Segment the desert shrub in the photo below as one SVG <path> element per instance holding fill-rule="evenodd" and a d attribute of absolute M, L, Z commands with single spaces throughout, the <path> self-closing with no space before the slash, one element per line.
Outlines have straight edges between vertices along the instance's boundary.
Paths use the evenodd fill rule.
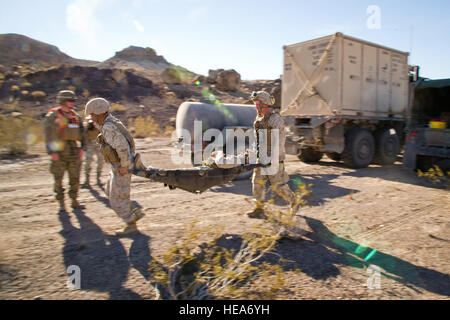
<path fill-rule="evenodd" d="M 219 226 L 207 226 L 202 228 L 198 227 L 197 221 L 192 222 L 185 233 L 186 237 L 180 240 L 180 244 L 173 246 L 164 254 L 161 261 L 154 260 L 149 264 L 150 278 L 155 287 L 157 298 L 180 300 L 224 299 L 273 299 L 277 293 L 284 285 L 285 274 L 280 264 L 271 264 L 267 262 L 262 262 L 263 258 L 272 253 L 277 242 L 282 234 L 290 233 L 293 237 L 301 235 L 298 218 L 293 210 L 285 212 L 268 208 L 266 212 L 267 218 L 266 223 L 250 232 L 243 234 L 239 249 L 227 249 L 220 245 L 221 236 L 219 230 L 224 230 Z M 304 206 L 311 193 L 305 184 L 299 183 L 296 196 L 299 206 Z M 252 284 L 262 284 L 259 290 L 252 289 Z"/>
<path fill-rule="evenodd" d="M 10 116 L 0 115 L 0 148 L 4 150 L 9 154 L 14 155 L 25 154 L 29 146 L 39 142 L 44 141 L 44 136 L 41 124 L 38 120 L 24 116 Z"/>
<path fill-rule="evenodd" d="M 424 172 L 419 169 L 418 171 L 418 175 L 419 177 L 423 177 L 427 180 L 433 184 L 438 185 L 442 185 L 446 187 L 448 189 L 450 189 L 450 171 L 448 172 L 444 172 L 439 166 L 435 165 L 434 164 L 433 168 L 428 169 L 428 171 Z"/>
<path fill-rule="evenodd" d="M 145 118 L 139 116 L 136 119 L 128 119 L 129 127 L 133 132 L 135 137 L 138 138 L 153 137 L 162 135 L 164 132 L 156 121 L 150 116 L 148 116 Z"/>
<path fill-rule="evenodd" d="M 113 112 L 121 112 L 126 111 L 126 107 L 118 103 L 113 103 L 111 106 L 111 107 L 110 111 Z"/>
<path fill-rule="evenodd" d="M 42 91 L 34 91 L 31 93 L 31 97 L 36 100 L 38 100 L 42 99 L 46 97 L 46 93 Z"/>
<path fill-rule="evenodd" d="M 221 238 L 219 232 L 221 228 L 209 226 L 210 227 L 198 228 L 196 220 L 189 225 L 186 233 L 187 237 L 183 239 L 179 245 L 173 247 L 163 255 L 162 264 L 154 260 L 149 265 L 152 282 L 156 284 L 157 294 L 160 298 L 177 300 L 228 299 L 247 298 L 246 288 L 253 282 L 263 278 L 265 282 L 264 291 L 259 293 L 260 297 L 270 298 L 284 285 L 284 275 L 280 266 L 266 263 L 255 265 L 264 255 L 272 250 L 278 240 L 278 236 L 264 229 L 260 229 L 244 234 L 239 250 L 222 248 L 219 244 Z M 211 240 L 203 241 L 208 236 Z"/>

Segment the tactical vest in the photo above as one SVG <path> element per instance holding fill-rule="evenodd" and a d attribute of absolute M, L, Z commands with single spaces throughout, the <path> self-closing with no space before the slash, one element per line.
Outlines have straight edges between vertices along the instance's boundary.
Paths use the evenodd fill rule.
<path fill-rule="evenodd" d="M 61 140 L 70 141 L 82 141 L 82 134 L 80 128 L 80 120 L 76 113 L 71 110 L 68 112 L 63 112 L 61 107 L 56 107 L 49 110 L 49 112 L 55 112 L 57 117 L 55 120 L 55 124 L 58 124 L 60 131 L 59 130 Z"/>
<path fill-rule="evenodd" d="M 89 121 L 87 127 L 87 133 L 88 141 L 91 141 L 96 140 L 97 136 L 101 133 L 100 132 L 95 126 L 92 121 Z"/>
<path fill-rule="evenodd" d="M 106 142 L 102 134 L 99 134 L 97 138 L 97 143 L 100 144 L 100 151 L 104 158 L 105 162 L 115 164 L 120 164 L 120 159 L 115 149 Z M 122 123 L 121 121 L 115 118 L 108 117 L 108 118 L 103 125 L 108 122 L 112 123 L 117 130 L 124 136 L 128 143 L 130 147 L 130 152 L 133 159 L 135 152 L 135 147 L 134 140 L 132 136 Z"/>
<path fill-rule="evenodd" d="M 271 155 L 271 131 L 273 128 L 269 126 L 269 121 L 270 117 L 275 113 L 273 112 L 265 114 L 262 118 L 257 117 L 255 121 L 254 122 L 254 127 L 256 135 L 257 147 L 257 157 L 260 158 L 260 130 L 262 129 L 266 129 L 266 136 L 267 156 L 270 157 Z"/>

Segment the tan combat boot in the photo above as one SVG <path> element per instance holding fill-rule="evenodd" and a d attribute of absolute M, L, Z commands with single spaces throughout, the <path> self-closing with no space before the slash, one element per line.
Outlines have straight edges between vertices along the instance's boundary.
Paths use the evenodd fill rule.
<path fill-rule="evenodd" d="M 145 213 L 139 208 L 136 207 L 132 209 L 132 210 L 134 217 L 132 221 L 132 222 L 136 223 L 138 220 L 142 219 L 145 215 Z"/>
<path fill-rule="evenodd" d="M 130 222 L 126 224 L 126 225 L 123 229 L 117 230 L 115 233 L 116 236 L 127 236 L 132 235 L 138 232 L 137 225 L 136 227 L 136 222 Z"/>
<path fill-rule="evenodd" d="M 74 209 L 85 209 L 85 206 L 80 204 L 77 200 L 78 199 L 72 199 L 72 202 L 71 207 Z"/>
<path fill-rule="evenodd" d="M 259 201 L 256 201 L 256 206 L 253 211 L 247 212 L 247 216 L 250 218 L 253 218 L 262 219 L 266 218 L 266 215 L 264 211 L 264 203 Z"/>
<path fill-rule="evenodd" d="M 86 174 L 85 178 L 85 182 L 83 183 L 81 187 L 84 188 L 90 188 L 90 178 L 89 174 Z"/>
<path fill-rule="evenodd" d="M 63 212 L 66 211 L 65 207 L 65 203 L 64 199 L 60 199 L 62 200 L 59 200 L 59 212 Z"/>

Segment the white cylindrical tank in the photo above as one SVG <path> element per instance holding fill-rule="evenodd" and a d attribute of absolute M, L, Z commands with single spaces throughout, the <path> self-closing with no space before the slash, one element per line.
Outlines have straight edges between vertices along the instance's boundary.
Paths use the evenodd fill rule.
<path fill-rule="evenodd" d="M 176 132 L 179 139 L 182 135 L 181 130 L 184 129 L 189 131 L 192 139 L 194 138 L 194 121 L 197 120 L 202 122 L 202 131 L 203 132 L 211 128 L 222 130 L 226 127 L 253 127 L 253 123 L 256 117 L 256 110 L 253 105 L 235 104 L 213 104 L 198 102 L 183 102 L 178 109 L 176 117 Z"/>

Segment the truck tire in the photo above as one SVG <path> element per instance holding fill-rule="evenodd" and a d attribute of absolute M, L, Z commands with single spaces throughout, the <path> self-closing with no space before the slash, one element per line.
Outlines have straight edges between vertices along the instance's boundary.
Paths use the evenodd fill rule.
<path fill-rule="evenodd" d="M 373 136 L 371 132 L 365 129 L 361 128 L 354 128 L 349 130 L 346 134 L 345 139 L 345 146 L 344 150 L 342 154 L 342 159 L 345 164 L 350 167 L 355 168 L 363 168 L 368 166 L 372 162 L 375 151 L 375 141 Z"/>
<path fill-rule="evenodd" d="M 389 165 L 395 162 L 400 151 L 400 142 L 397 133 L 391 132 L 391 128 L 379 128 L 375 133 L 376 150 L 373 161 L 374 163 L 382 165 Z"/>
<path fill-rule="evenodd" d="M 340 161 L 342 159 L 341 154 L 334 152 L 326 152 L 327 157 L 331 159 L 332 160 L 336 161 Z"/>
<path fill-rule="evenodd" d="M 323 152 L 317 151 L 314 149 L 310 147 L 306 147 L 308 148 L 304 148 L 300 149 L 300 153 L 297 155 L 298 157 L 301 161 L 306 163 L 317 162 L 323 157 Z"/>

